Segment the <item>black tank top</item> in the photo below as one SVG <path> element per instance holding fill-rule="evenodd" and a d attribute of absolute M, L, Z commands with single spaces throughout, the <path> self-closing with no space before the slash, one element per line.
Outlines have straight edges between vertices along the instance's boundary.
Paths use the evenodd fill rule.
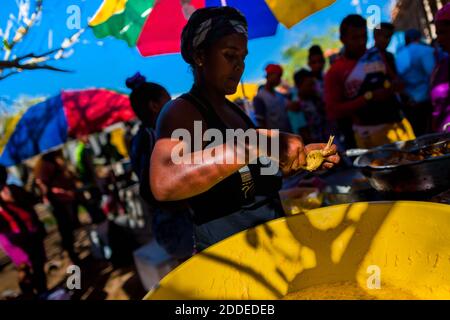
<path fill-rule="evenodd" d="M 281 174 L 275 175 L 261 175 L 261 169 L 263 166 L 258 160 L 258 164 L 251 164 L 230 176 L 217 184 L 207 191 L 189 199 L 187 201 L 193 212 L 193 220 L 198 225 L 229 215 L 244 208 L 252 210 L 260 207 L 275 200 L 279 201 L 278 191 L 282 188 L 282 178 Z M 225 137 L 227 127 L 209 103 L 201 94 L 198 88 L 194 86 L 189 93 L 183 95 L 179 98 L 185 99 L 195 106 L 202 116 L 207 128 L 220 130 Z M 252 121 L 238 106 L 227 100 L 228 105 L 245 121 L 249 128 L 256 129 Z M 264 200 L 256 202 L 254 196 L 263 196 Z"/>

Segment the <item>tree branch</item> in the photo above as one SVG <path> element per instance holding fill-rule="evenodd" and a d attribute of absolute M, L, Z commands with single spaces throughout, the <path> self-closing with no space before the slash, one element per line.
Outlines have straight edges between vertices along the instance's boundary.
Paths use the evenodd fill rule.
<path fill-rule="evenodd" d="M 10 76 L 15 75 L 13 74 L 17 74 L 20 72 L 18 71 L 14 71 L 10 72 L 7 74 L 3 76 L 0 76 L 0 80 L 3 80 L 9 77 Z"/>
<path fill-rule="evenodd" d="M 6 60 L 0 61 L 0 75 L 4 70 L 9 69 L 15 69 L 19 71 L 11 72 L 5 75 L 0 77 L 0 81 L 8 77 L 12 74 L 20 73 L 22 69 L 23 70 L 33 70 L 42 69 L 55 71 L 62 72 L 71 72 L 71 71 L 51 66 L 47 64 L 40 64 L 45 61 L 50 60 L 56 60 L 59 58 L 51 57 L 50 56 L 58 52 L 64 52 L 68 49 L 72 47 L 75 42 L 74 39 L 83 31 L 79 31 L 73 35 L 68 40 L 69 44 L 63 44 L 59 47 L 55 49 L 50 50 L 40 54 L 30 53 L 24 55 L 16 58 L 12 60 Z M 39 62 L 33 62 L 33 59 L 38 59 L 41 58 L 48 58 L 43 61 Z M 30 62 L 25 60 L 30 59 Z"/>
<path fill-rule="evenodd" d="M 28 65 L 24 65 L 19 69 L 27 70 L 31 70 L 42 69 L 55 71 L 62 72 L 72 72 L 72 71 L 59 68 L 48 65 L 29 64 Z"/>
<path fill-rule="evenodd" d="M 8 42 L 6 38 L 5 40 L 6 40 L 5 44 L 9 51 L 11 52 L 13 48 L 14 48 L 16 44 L 23 40 L 23 39 L 28 33 L 30 29 L 36 21 L 42 11 L 42 4 L 43 0 L 36 0 L 36 6 L 34 11 L 29 20 L 27 16 L 26 19 L 28 21 L 24 21 L 25 25 L 25 27 L 22 26 L 18 28 L 11 42 Z"/>
<path fill-rule="evenodd" d="M 11 58 L 15 45 L 24 39 L 30 29 L 38 19 L 42 11 L 42 6 L 43 0 L 35 0 L 35 6 L 34 11 L 30 17 L 29 12 L 30 6 L 28 1 L 25 5 L 21 2 L 19 6 L 18 22 L 20 26 L 16 31 L 12 40 L 9 40 L 9 32 L 3 40 L 4 44 L 3 49 L 5 52 L 4 60 L 0 60 L 0 81 L 14 74 L 20 73 L 24 70 L 33 70 L 42 69 L 60 72 L 72 72 L 49 65 L 49 61 L 54 61 L 67 58 L 73 51 L 73 46 L 78 42 L 81 35 L 86 29 L 80 29 L 69 37 L 64 39 L 58 48 L 45 51 L 42 53 L 31 52 L 17 57 Z M 23 5 L 28 6 L 25 11 Z M 11 22 L 15 20 L 13 16 Z"/>
<path fill-rule="evenodd" d="M 17 57 L 19 58 L 13 59 L 18 61 L 23 60 L 29 58 L 39 58 L 47 56 L 57 52 L 58 51 L 62 49 L 61 47 L 59 48 L 50 50 L 41 54 L 38 54 L 30 53 L 23 56 Z M 1 64 L 1 60 L 0 62 Z"/>

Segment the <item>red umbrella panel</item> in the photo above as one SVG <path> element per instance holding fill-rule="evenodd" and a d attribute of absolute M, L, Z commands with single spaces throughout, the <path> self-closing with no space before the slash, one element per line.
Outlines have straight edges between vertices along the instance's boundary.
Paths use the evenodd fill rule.
<path fill-rule="evenodd" d="M 47 151 L 64 143 L 70 138 L 74 138 L 101 131 L 109 126 L 119 122 L 130 121 L 136 117 L 131 107 L 128 96 L 111 90 L 103 89 L 89 89 L 85 90 L 63 91 L 58 95 L 31 107 L 27 110 L 18 122 L 0 157 L 0 164 L 7 166 L 12 166 L 36 155 Z"/>
<path fill-rule="evenodd" d="M 116 123 L 128 121 L 134 119 L 135 115 L 130 105 L 128 96 L 113 91 L 101 89 L 90 89 L 92 90 L 74 91 L 63 91 L 61 94 L 68 127 L 68 133 L 70 137 L 77 137 L 101 131 L 106 128 Z"/>

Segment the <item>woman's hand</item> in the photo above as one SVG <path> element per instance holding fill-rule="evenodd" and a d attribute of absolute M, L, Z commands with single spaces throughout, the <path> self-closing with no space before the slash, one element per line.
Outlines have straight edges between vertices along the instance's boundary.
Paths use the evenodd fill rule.
<path fill-rule="evenodd" d="M 279 138 L 280 147 L 279 150 L 279 165 L 280 169 L 285 176 L 289 175 L 296 171 L 300 170 L 306 163 L 306 158 L 305 147 L 302 139 L 300 136 L 286 133 L 280 133 Z"/>
<path fill-rule="evenodd" d="M 279 162 L 280 168 L 284 175 L 290 175 L 302 169 L 307 165 L 306 158 L 309 153 L 315 150 L 322 150 L 328 145 L 325 143 L 318 143 L 310 144 L 305 146 L 300 136 L 286 133 L 280 133 L 280 158 Z M 321 169 L 330 169 L 340 162 L 340 158 L 338 154 L 336 145 L 332 145 L 328 150 L 327 154 L 321 167 Z"/>
<path fill-rule="evenodd" d="M 330 169 L 340 162 L 340 157 L 338 153 L 337 152 L 337 146 L 333 144 L 328 150 L 327 148 L 327 156 L 324 157 L 324 161 L 322 164 L 321 169 Z M 328 144 L 322 143 L 316 143 L 312 144 L 309 144 L 305 146 L 305 152 L 307 156 L 311 151 L 318 150 L 324 150 L 327 145 Z"/>

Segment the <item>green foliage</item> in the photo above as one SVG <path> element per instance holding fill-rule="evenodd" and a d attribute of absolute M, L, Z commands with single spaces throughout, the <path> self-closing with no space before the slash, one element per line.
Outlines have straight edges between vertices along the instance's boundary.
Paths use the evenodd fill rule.
<path fill-rule="evenodd" d="M 336 27 L 330 29 L 324 36 L 313 36 L 306 34 L 303 35 L 296 44 L 286 49 L 283 53 L 283 58 L 286 62 L 284 65 L 284 79 L 291 84 L 293 83 L 293 74 L 298 70 L 302 68 L 307 68 L 308 56 L 308 51 L 311 46 L 316 44 L 321 46 L 324 53 L 328 50 L 337 50 L 342 46 L 338 36 L 338 28 Z"/>

